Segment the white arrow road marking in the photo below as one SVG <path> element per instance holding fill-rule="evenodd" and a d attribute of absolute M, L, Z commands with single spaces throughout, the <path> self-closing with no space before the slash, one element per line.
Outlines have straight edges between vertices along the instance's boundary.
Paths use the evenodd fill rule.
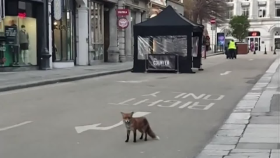
<path fill-rule="evenodd" d="M 253 59 L 249 59 L 249 61 L 255 60 Z"/>
<path fill-rule="evenodd" d="M 227 75 L 227 74 L 231 73 L 231 71 L 227 71 L 226 72 L 219 74 L 223 76 L 223 75 Z"/>
<path fill-rule="evenodd" d="M 102 124 L 100 123 L 90 125 L 80 126 L 75 127 L 75 129 L 78 134 L 89 130 L 109 130 L 119 126 L 123 124 L 123 121 L 122 121 L 118 122 L 118 123 L 111 126 L 103 127 L 97 127 Z M 135 112 L 133 116 L 134 117 L 142 117 L 146 115 L 150 114 L 150 112 Z"/>
<path fill-rule="evenodd" d="M 19 124 L 13 125 L 8 127 L 0 128 L 0 132 L 3 131 L 7 130 L 21 126 L 31 123 L 33 121 L 25 121 L 27 122 L 23 122 Z"/>

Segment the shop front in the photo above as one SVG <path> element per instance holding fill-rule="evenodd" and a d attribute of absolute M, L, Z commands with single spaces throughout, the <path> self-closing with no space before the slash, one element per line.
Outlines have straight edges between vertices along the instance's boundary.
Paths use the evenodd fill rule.
<path fill-rule="evenodd" d="M 75 14 L 75 10 L 76 4 L 75 0 L 54 0 L 52 4 L 51 18 L 52 28 L 52 51 L 52 55 L 53 67 L 56 68 L 73 67 L 75 63 L 76 55 L 76 44 L 75 39 L 76 35 L 75 30 L 75 19 L 76 21 Z"/>
<path fill-rule="evenodd" d="M 249 45 L 251 49 L 253 49 L 257 51 L 260 51 L 261 50 L 260 45 L 261 39 L 260 37 L 261 35 L 259 31 L 251 31 L 253 32 L 248 32 L 248 38 L 247 36 L 248 45 Z"/>
<path fill-rule="evenodd" d="M 3 19 L 0 23 L 0 68 L 11 67 L 28 67 L 37 69 L 37 66 L 40 65 L 40 55 L 42 48 L 42 39 L 44 26 L 42 21 L 44 13 L 43 12 L 43 0 L 3 0 L 1 3 L 2 11 L 1 15 Z"/>

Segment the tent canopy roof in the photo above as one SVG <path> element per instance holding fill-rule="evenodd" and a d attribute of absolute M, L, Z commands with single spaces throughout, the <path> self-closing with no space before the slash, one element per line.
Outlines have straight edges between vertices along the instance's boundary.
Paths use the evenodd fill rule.
<path fill-rule="evenodd" d="M 178 13 L 169 5 L 168 7 L 167 7 L 156 16 L 145 21 L 141 23 L 134 25 L 134 33 L 141 36 L 154 36 L 159 35 L 157 36 L 172 35 L 186 35 L 192 32 L 203 32 L 204 26 L 202 25 L 196 24 L 183 17 L 183 16 Z"/>

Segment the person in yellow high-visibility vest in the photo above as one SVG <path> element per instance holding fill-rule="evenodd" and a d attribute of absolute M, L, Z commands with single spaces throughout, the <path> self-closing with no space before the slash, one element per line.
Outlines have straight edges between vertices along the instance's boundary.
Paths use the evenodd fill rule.
<path fill-rule="evenodd" d="M 228 48 L 229 58 L 232 59 L 237 57 L 235 57 L 236 47 L 235 42 L 232 40 L 229 42 Z"/>

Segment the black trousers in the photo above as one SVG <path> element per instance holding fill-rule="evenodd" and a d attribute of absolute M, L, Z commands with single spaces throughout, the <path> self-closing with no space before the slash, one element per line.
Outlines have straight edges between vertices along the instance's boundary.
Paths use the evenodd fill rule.
<path fill-rule="evenodd" d="M 10 46 L 10 51 L 12 54 L 12 56 L 13 62 L 18 63 L 19 61 L 19 53 L 18 46 Z"/>
<path fill-rule="evenodd" d="M 228 52 L 228 58 L 232 59 L 235 58 L 236 58 L 235 51 L 235 49 L 229 49 Z"/>

